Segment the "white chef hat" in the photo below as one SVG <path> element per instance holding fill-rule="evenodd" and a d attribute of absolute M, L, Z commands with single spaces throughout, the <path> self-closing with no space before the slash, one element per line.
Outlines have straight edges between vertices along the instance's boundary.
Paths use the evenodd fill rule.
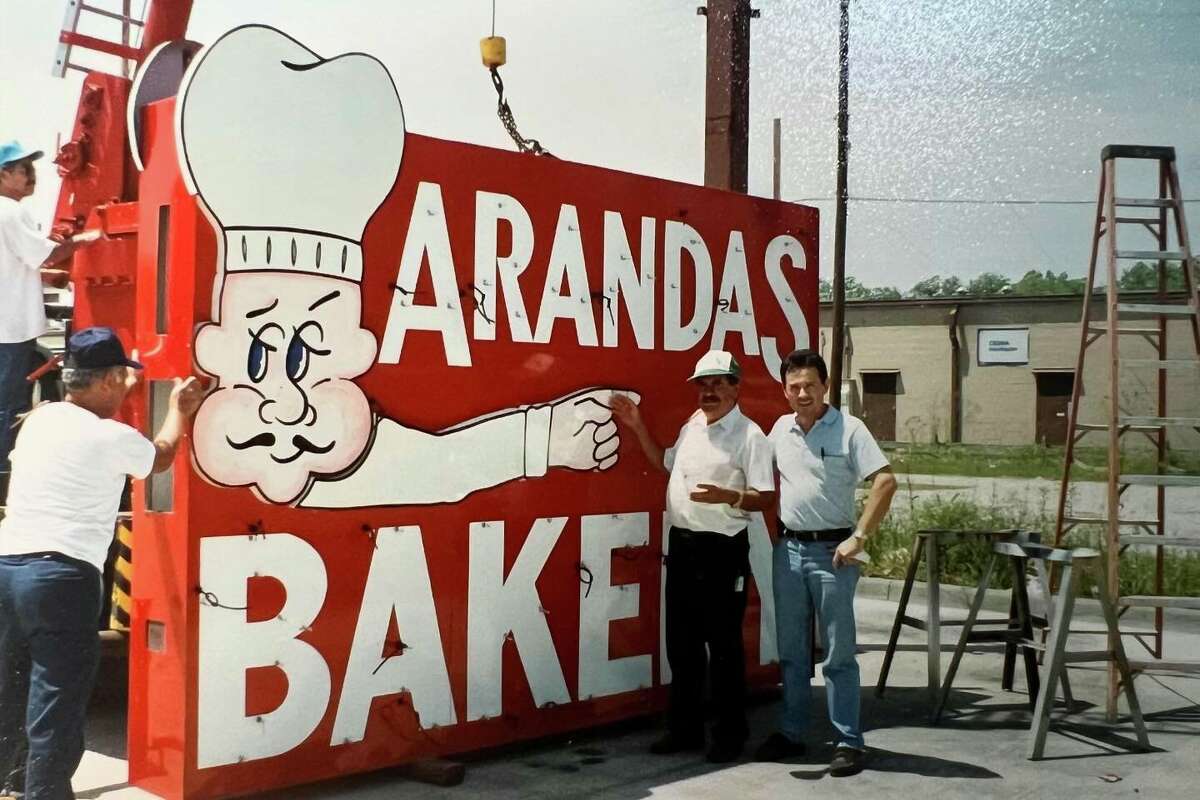
<path fill-rule="evenodd" d="M 401 163 L 405 133 L 403 113 L 394 83 L 381 61 L 359 52 L 324 59 L 284 33 L 266 26 L 248 25 L 230 31 L 196 55 L 182 83 L 176 113 L 177 150 L 187 190 L 199 196 L 221 229 L 225 272 L 290 271 L 362 281 L 361 241 L 366 225 L 393 186 Z"/>

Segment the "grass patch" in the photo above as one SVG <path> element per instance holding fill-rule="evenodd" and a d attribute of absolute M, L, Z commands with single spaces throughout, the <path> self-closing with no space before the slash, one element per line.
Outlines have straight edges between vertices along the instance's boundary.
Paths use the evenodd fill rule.
<path fill-rule="evenodd" d="M 899 444 L 889 448 L 888 455 L 896 472 L 901 473 L 960 476 L 1061 479 L 1064 451 L 1063 447 L 1033 445 L 1019 446 L 910 444 Z M 1080 447 L 1075 450 L 1076 458 L 1072 473 L 1073 480 L 1104 481 L 1107 477 L 1107 456 L 1104 447 Z M 1150 449 L 1122 453 L 1121 472 L 1140 474 L 1156 472 L 1156 453 Z M 1168 453 L 1167 472 L 1200 473 L 1200 452 L 1174 450 Z"/>
<path fill-rule="evenodd" d="M 895 507 L 868 542 L 867 549 L 872 559 L 865 571 L 867 576 L 903 579 L 910 559 L 914 534 L 921 529 L 995 530 L 1017 528 L 1040 532 L 1047 541 L 1053 534 L 1053 520 L 1043 512 L 1027 510 L 1024 503 L 1000 501 L 987 506 L 958 495 L 945 497 L 912 498 L 907 507 Z M 976 586 L 992 552 L 987 542 L 962 542 L 943 550 L 942 583 Z M 1200 554 L 1167 551 L 1164 555 L 1164 595 L 1200 596 Z M 1121 594 L 1154 594 L 1155 556 L 1153 550 L 1131 549 L 1122 554 L 1119 579 Z M 1081 526 L 1071 532 L 1066 544 L 1075 547 L 1091 547 L 1102 551 L 1103 530 L 1097 526 Z M 1008 569 L 997 569 L 992 576 L 991 588 L 1011 588 L 1011 575 Z M 1080 590 L 1090 595 L 1092 577 L 1088 576 Z M 924 581 L 924 568 L 918 571 L 918 579 Z"/>

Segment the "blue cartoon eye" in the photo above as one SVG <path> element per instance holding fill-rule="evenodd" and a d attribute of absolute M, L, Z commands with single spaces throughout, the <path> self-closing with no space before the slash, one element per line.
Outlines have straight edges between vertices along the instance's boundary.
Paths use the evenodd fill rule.
<path fill-rule="evenodd" d="M 286 357 L 286 370 L 289 378 L 293 381 L 300 381 L 308 371 L 310 351 L 298 331 L 289 341 Z"/>
<path fill-rule="evenodd" d="M 251 381 L 255 383 L 261 382 L 267 373 L 268 346 L 256 337 L 252 337 L 247 358 L 247 373 Z"/>

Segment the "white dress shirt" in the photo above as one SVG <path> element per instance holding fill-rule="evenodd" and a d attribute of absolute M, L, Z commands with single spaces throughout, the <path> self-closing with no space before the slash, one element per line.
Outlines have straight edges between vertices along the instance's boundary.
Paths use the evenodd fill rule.
<path fill-rule="evenodd" d="M 771 448 L 760 427 L 735 407 L 717 422 L 708 425 L 704 412 L 698 409 L 682 427 L 675 445 L 664 452 L 664 465 L 670 473 L 667 494 L 667 512 L 669 525 L 696 531 L 707 531 L 733 536 L 747 527 L 750 512 L 724 504 L 699 503 L 690 499 L 690 493 L 703 483 L 736 490 L 774 491 Z"/>

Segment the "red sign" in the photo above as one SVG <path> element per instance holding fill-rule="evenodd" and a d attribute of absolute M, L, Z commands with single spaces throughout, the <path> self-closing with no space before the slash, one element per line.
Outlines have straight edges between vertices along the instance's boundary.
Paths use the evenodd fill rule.
<path fill-rule="evenodd" d="M 298 784 L 420 757 L 476 749 L 644 714 L 664 702 L 669 673 L 660 644 L 664 479 L 611 417 L 613 391 L 634 395 L 658 440 L 670 444 L 697 401 L 686 377 L 704 351 L 726 348 L 742 362 L 741 406 L 765 429 L 786 409 L 776 377 L 780 355 L 811 343 L 817 321 L 817 213 L 814 209 L 407 133 L 394 88 L 382 65 L 363 55 L 324 60 L 271 28 L 235 30 L 198 55 L 177 98 L 150 105 L 145 115 L 138 279 L 138 345 L 151 383 L 198 369 L 214 380 L 193 426 L 191 463 L 181 454 L 170 481 L 137 491 L 130 729 L 131 780 L 168 797 L 213 797 Z M 757 514 L 751 527 L 753 577 L 764 602 L 751 602 L 745 629 L 750 680 L 768 681 L 775 656 L 767 525 Z"/>

